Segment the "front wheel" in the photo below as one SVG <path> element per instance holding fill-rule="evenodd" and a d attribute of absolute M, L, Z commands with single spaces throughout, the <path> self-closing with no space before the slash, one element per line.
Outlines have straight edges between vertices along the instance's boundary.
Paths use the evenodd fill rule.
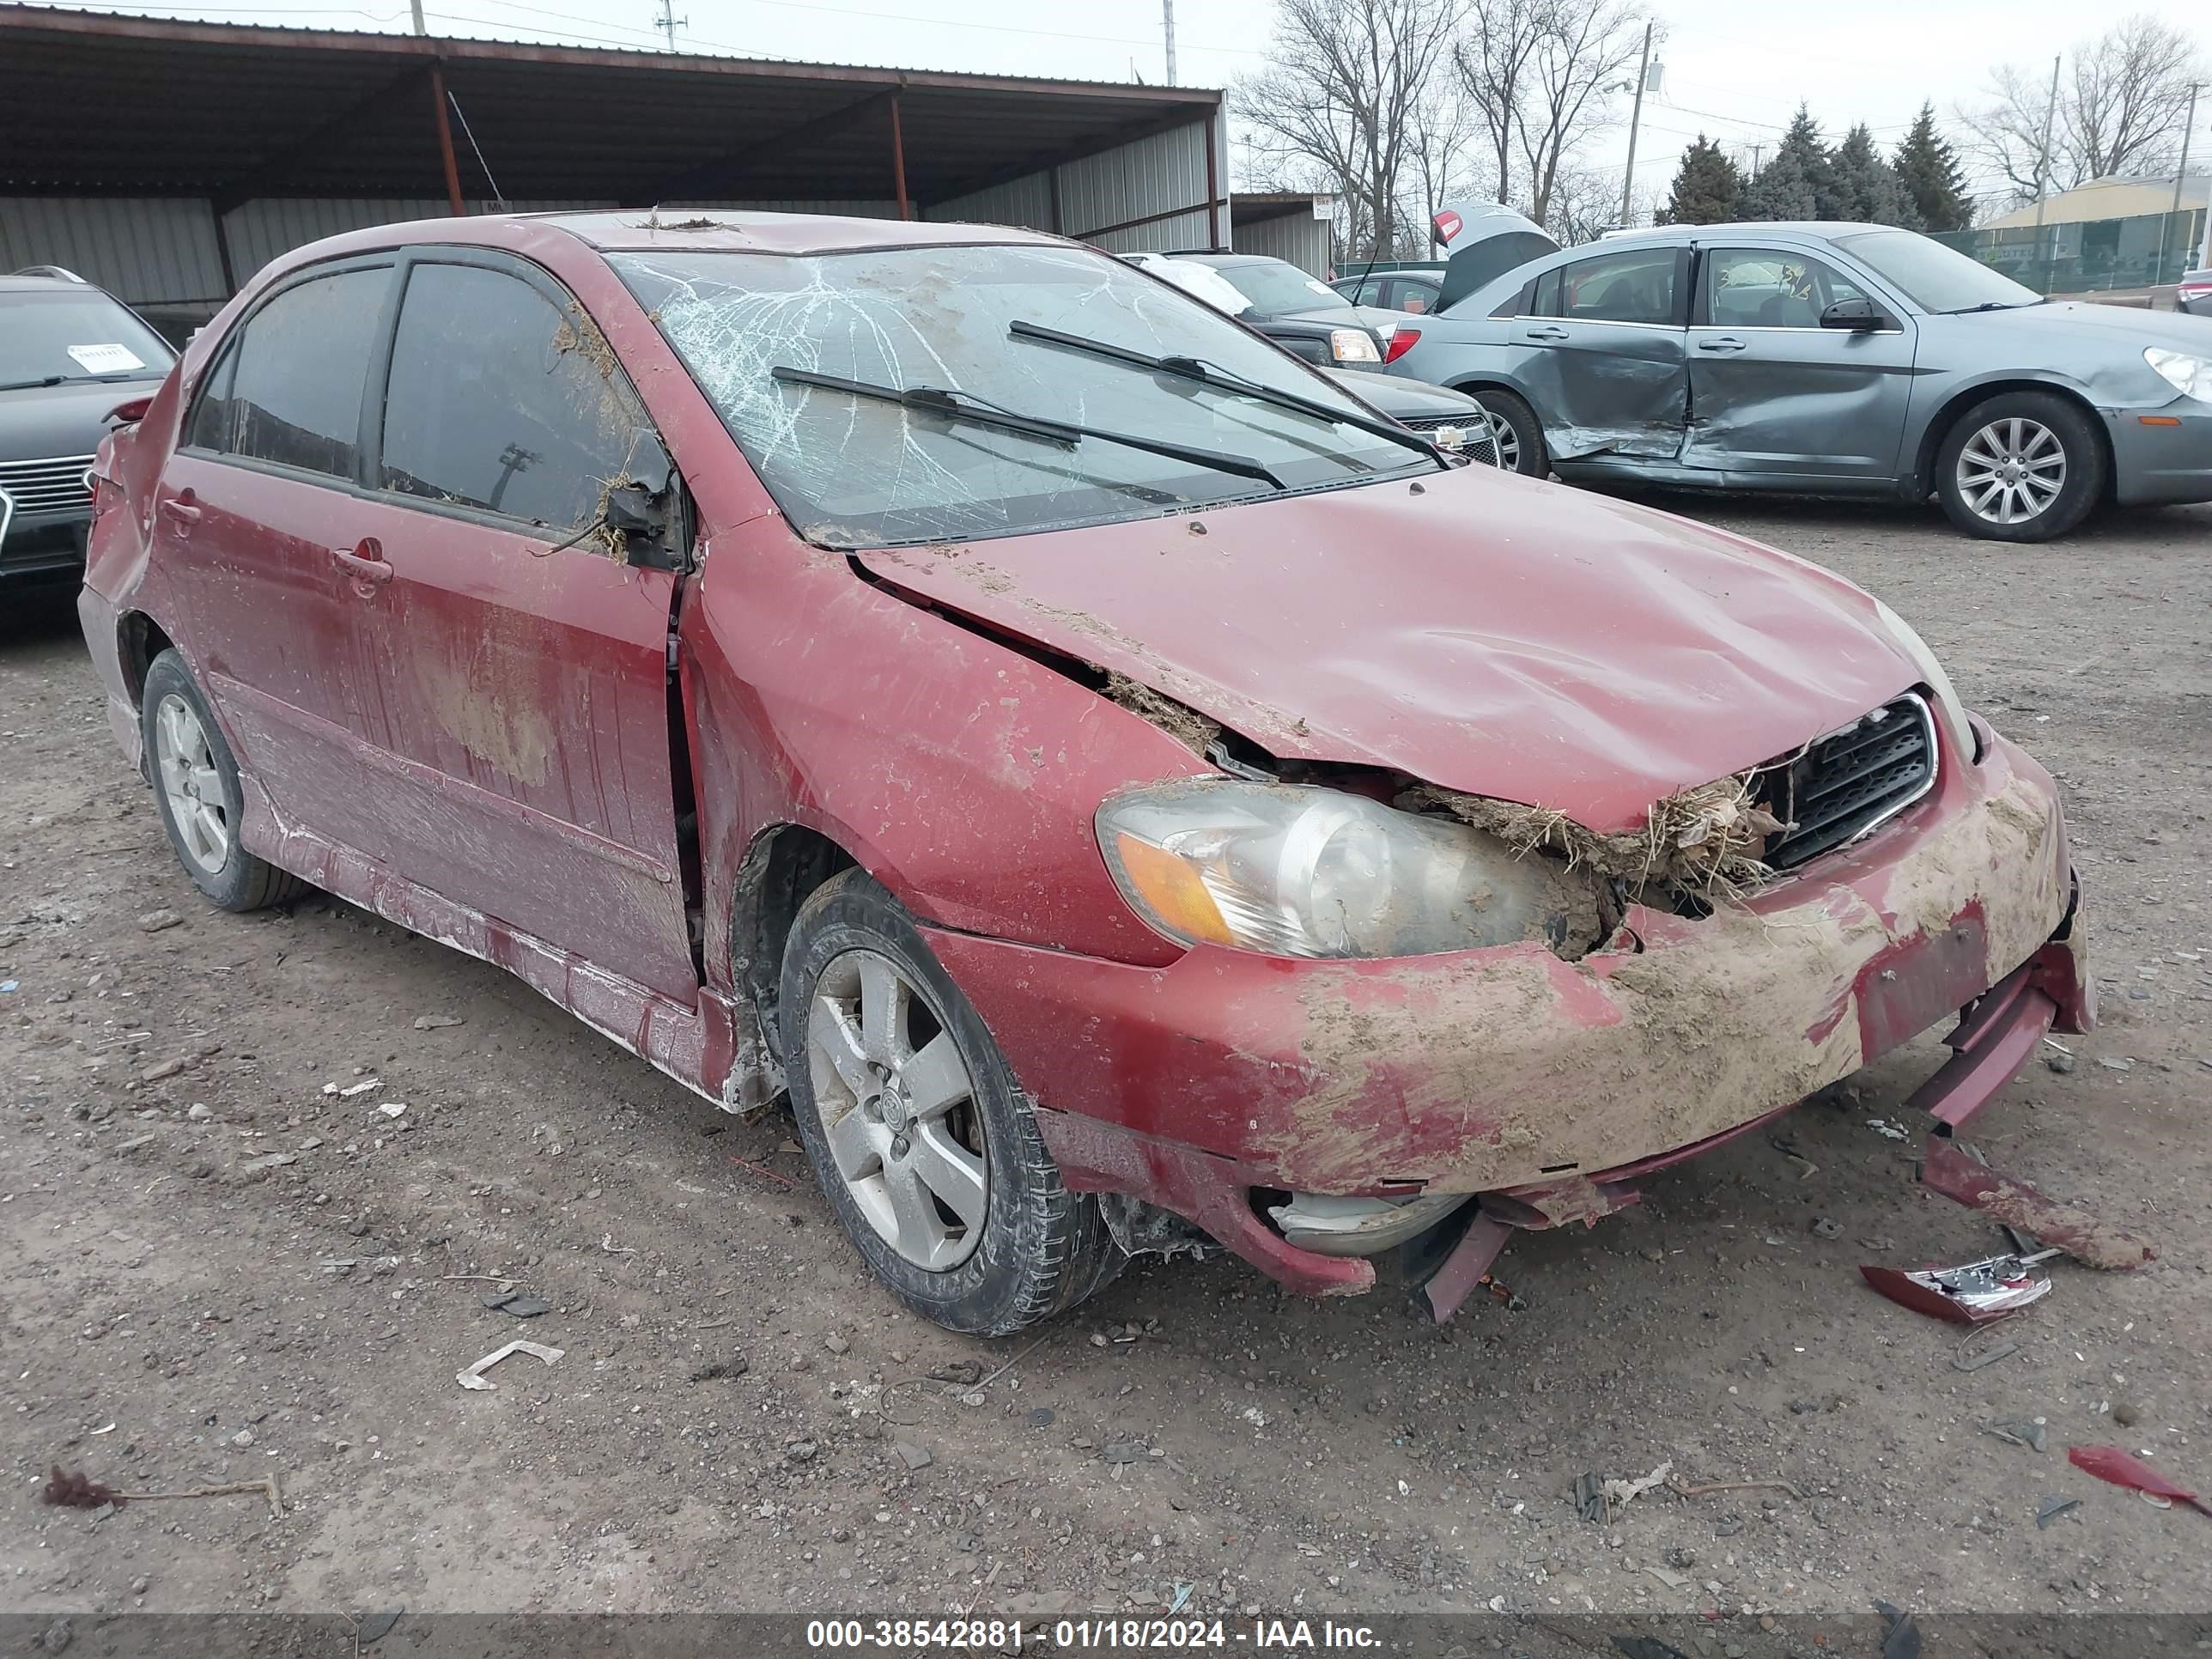
<path fill-rule="evenodd" d="M 2073 402 L 2053 393 L 2024 392 L 1999 394 L 1966 411 L 1948 433 L 1938 453 L 1936 488 L 1954 526 L 1975 537 L 2026 543 L 2051 540 L 2074 529 L 2094 507 L 2104 487 L 2106 459 L 2092 418 Z"/>
<path fill-rule="evenodd" d="M 1533 409 L 1514 392 L 1494 387 L 1469 387 L 1465 392 L 1481 406 L 1496 448 L 1498 468 L 1539 478 L 1548 476 L 1550 466 L 1541 425 Z"/>
<path fill-rule="evenodd" d="M 1040 1136 L 1034 1115 L 986 1027 L 927 949 L 904 908 L 863 871 L 847 871 L 822 885 L 800 909 L 784 951 L 778 1020 L 794 1119 L 818 1181 L 847 1235 L 878 1278 L 917 1313 L 950 1329 L 983 1336 L 1012 1333 L 1080 1302 L 1114 1277 L 1125 1260 L 1091 1195 L 1068 1193 Z"/>

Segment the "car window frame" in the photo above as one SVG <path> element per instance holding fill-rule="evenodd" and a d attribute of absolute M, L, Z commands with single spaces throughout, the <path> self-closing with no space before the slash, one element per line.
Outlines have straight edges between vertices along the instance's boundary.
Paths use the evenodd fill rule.
<path fill-rule="evenodd" d="M 572 308 L 605 337 L 605 330 L 578 296 L 552 272 L 533 261 L 507 252 L 464 244 L 430 244 L 402 248 L 401 270 L 376 348 L 373 350 L 364 399 L 362 458 L 368 472 L 363 492 L 379 501 L 541 540 L 556 539 L 576 526 L 549 526 L 537 520 L 467 503 L 450 501 L 385 487 L 381 483 L 384 419 L 398 328 L 413 270 L 419 265 L 460 265 L 489 270 L 523 281 L 565 315 Z M 629 392 L 665 465 L 672 502 L 686 498 L 675 455 L 638 386 L 617 353 L 610 352 L 613 372 Z M 671 544 L 684 545 L 672 529 Z"/>
<path fill-rule="evenodd" d="M 1882 327 L 1850 332 L 1900 335 L 1905 330 L 1894 299 L 1854 263 L 1832 248 L 1815 249 L 1751 238 L 1698 243 L 1692 278 L 1691 328 L 1724 328 L 1741 332 L 1844 332 L 1818 325 L 1745 325 L 1717 323 L 1710 318 L 1709 261 L 1720 253 L 1770 254 L 1821 263 L 1859 289 L 1863 296 L 1877 304 L 1884 315 Z"/>
<path fill-rule="evenodd" d="M 356 272 L 385 270 L 396 273 L 383 300 L 370 344 L 369 366 L 373 371 L 381 352 L 388 352 L 390 328 L 396 319 L 400 259 L 392 251 L 378 251 L 307 264 L 271 284 L 225 332 L 209 366 L 193 383 L 174 452 L 269 476 L 330 488 L 358 498 L 375 494 L 367 485 L 367 375 L 362 406 L 357 409 L 353 475 L 349 477 L 238 452 L 238 416 L 234 398 L 224 418 L 223 447 L 212 449 L 189 441 L 204 402 L 216 386 L 233 386 L 243 341 L 254 322 L 282 296 L 311 283 Z"/>
<path fill-rule="evenodd" d="M 1689 326 L 1692 249 L 1686 245 L 1661 243 L 1654 246 L 1605 248 L 1596 244 L 1597 252 L 1577 246 L 1573 258 L 1565 258 L 1537 275 L 1532 281 L 1531 307 L 1517 313 L 1520 319 L 1549 321 L 1575 325 L 1620 326 L 1680 332 Z M 1674 257 L 1672 321 L 1661 322 L 1564 315 L 1559 312 L 1565 271 L 1577 266 L 1644 252 L 1671 252 Z"/>

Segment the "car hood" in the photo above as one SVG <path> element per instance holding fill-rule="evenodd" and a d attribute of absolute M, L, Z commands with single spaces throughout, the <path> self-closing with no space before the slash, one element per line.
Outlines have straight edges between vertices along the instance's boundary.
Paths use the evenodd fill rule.
<path fill-rule="evenodd" d="M 1994 312 L 1944 315 L 1941 320 L 1953 329 L 2015 349 L 2032 348 L 2035 338 L 2064 337 L 2078 344 L 2104 346 L 2134 356 L 2148 346 L 2202 354 L 2212 349 L 2212 330 L 2206 329 L 2205 319 L 2184 313 L 2079 301 L 2059 301 Z"/>
<path fill-rule="evenodd" d="M 53 386 L 0 392 L 0 462 L 92 455 L 106 430 L 105 416 L 119 404 L 152 392 L 161 384 L 158 378 L 141 381 L 76 382 Z"/>
<path fill-rule="evenodd" d="M 1322 329 L 1346 327 L 1372 328 L 1358 308 L 1324 307 L 1314 310 L 1303 310 L 1272 314 L 1262 319 L 1248 315 L 1247 320 L 1267 324 L 1290 323 Z"/>
<path fill-rule="evenodd" d="M 1401 421 L 1428 419 L 1476 421 L 1480 417 L 1480 405 L 1465 393 L 1415 380 L 1365 370 L 1347 370 L 1322 366 L 1320 372 L 1337 386 L 1390 417 Z"/>
<path fill-rule="evenodd" d="M 1277 757 L 1387 767 L 1441 787 L 1556 810 L 1601 833 L 1638 827 L 1654 800 L 1784 754 L 1888 700 L 1919 678 L 1910 659 L 1877 622 L 1872 599 L 1832 574 L 1753 543 L 1630 504 L 1477 468 L 1401 481 L 1125 523 L 953 544 L 860 550 L 853 554 L 869 572 L 914 594 L 1142 683 L 1241 732 Z"/>

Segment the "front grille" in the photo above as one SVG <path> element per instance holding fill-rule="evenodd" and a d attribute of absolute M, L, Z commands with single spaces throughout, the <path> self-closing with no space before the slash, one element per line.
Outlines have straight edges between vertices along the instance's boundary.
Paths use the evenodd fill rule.
<path fill-rule="evenodd" d="M 84 481 L 84 474 L 94 459 L 88 455 L 0 462 L 0 490 L 12 498 L 17 515 L 27 515 L 88 508 L 92 498 Z"/>
<path fill-rule="evenodd" d="M 1462 434 L 1461 451 L 1480 464 L 1494 466 L 1498 464 L 1495 441 L 1480 415 L 1465 421 L 1426 417 L 1407 420 L 1400 423 L 1429 436 L 1445 427 L 1455 427 Z"/>
<path fill-rule="evenodd" d="M 1847 843 L 1919 799 L 1934 786 L 1937 766 L 1935 728 L 1929 708 L 1919 696 L 1909 693 L 1869 713 L 1850 726 L 1817 739 L 1793 761 L 1760 772 L 1756 799 L 1789 828 L 1767 848 L 1765 861 L 1774 869 L 1790 869 Z"/>

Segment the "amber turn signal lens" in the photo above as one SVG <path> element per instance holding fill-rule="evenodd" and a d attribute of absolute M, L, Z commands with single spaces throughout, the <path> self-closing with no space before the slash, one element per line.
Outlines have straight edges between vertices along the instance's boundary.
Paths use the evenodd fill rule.
<path fill-rule="evenodd" d="M 1115 852 L 1130 886 L 1160 923 L 1178 933 L 1224 945 L 1234 944 L 1233 937 L 1196 869 L 1179 857 L 1121 830 L 1115 836 Z"/>

